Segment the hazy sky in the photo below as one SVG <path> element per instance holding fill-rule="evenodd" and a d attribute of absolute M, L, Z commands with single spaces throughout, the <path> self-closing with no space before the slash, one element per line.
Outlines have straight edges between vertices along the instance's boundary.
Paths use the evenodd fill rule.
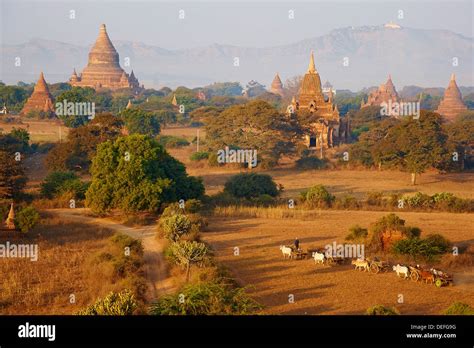
<path fill-rule="evenodd" d="M 309 1 L 303 2 L 269 1 L 252 2 L 248 1 L 196 1 L 192 2 L 91 0 L 75 1 L 50 1 L 0 0 L 0 38 L 4 44 L 22 44 L 33 38 L 47 39 L 82 45 L 90 45 L 95 41 L 100 23 L 106 23 L 111 40 L 139 41 L 169 49 L 202 46 L 214 43 L 234 45 L 263 47 L 285 44 L 325 34 L 333 29 L 350 26 L 379 25 L 392 20 L 405 27 L 432 29 L 447 29 L 471 37 L 473 36 L 473 0 L 389 1 L 380 0 L 368 1 Z M 296 17 L 290 21 L 287 13 L 293 9 Z M 179 19 L 179 10 L 184 10 L 185 19 Z M 70 19 L 70 10 L 75 10 L 75 19 Z M 398 18 L 399 10 L 403 11 L 403 19 Z"/>

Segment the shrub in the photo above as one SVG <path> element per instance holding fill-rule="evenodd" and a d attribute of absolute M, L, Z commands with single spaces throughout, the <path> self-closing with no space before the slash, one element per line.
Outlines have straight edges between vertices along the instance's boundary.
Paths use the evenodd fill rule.
<path fill-rule="evenodd" d="M 251 198 L 251 202 L 255 205 L 258 206 L 262 206 L 267 207 L 273 205 L 275 202 L 275 198 L 267 194 L 263 194 L 257 197 Z"/>
<path fill-rule="evenodd" d="M 30 206 L 31 207 L 28 207 L 24 208 L 17 213 L 15 219 L 15 223 L 16 227 L 20 229 L 21 231 L 26 233 L 27 232 L 33 228 L 37 223 L 40 218 L 40 216 L 38 212 L 37 212 L 35 208 Z"/>
<path fill-rule="evenodd" d="M 264 194 L 274 197 L 276 197 L 279 193 L 277 186 L 270 175 L 253 173 L 242 173 L 232 177 L 225 183 L 224 192 L 238 198 L 246 198 L 248 199 L 257 197 Z"/>
<path fill-rule="evenodd" d="M 209 158 L 209 153 L 204 151 L 198 151 L 200 152 L 196 152 L 191 155 L 190 158 L 191 161 L 197 161 L 204 160 Z"/>
<path fill-rule="evenodd" d="M 178 214 L 171 216 L 160 219 L 160 225 L 165 235 L 165 237 L 172 241 L 177 241 L 184 235 L 190 232 L 191 228 L 191 222 L 187 216 L 183 214 Z"/>
<path fill-rule="evenodd" d="M 366 201 L 368 205 L 375 206 L 382 206 L 383 204 L 383 192 L 380 192 L 375 191 L 367 193 L 367 199 Z"/>
<path fill-rule="evenodd" d="M 410 255 L 415 259 L 418 257 L 424 257 L 430 260 L 437 256 L 446 252 L 449 248 L 450 242 L 440 235 L 429 235 L 426 239 L 421 239 L 417 237 L 406 239 L 400 240 L 394 243 L 392 247 L 392 251 L 397 254 L 406 255 Z"/>
<path fill-rule="evenodd" d="M 375 306 L 368 308 L 366 313 L 368 314 L 366 315 L 400 315 L 400 313 L 396 308 L 392 307 L 386 307 L 382 305 L 375 305 Z"/>
<path fill-rule="evenodd" d="M 391 213 L 379 219 L 374 223 L 370 226 L 368 238 L 369 240 L 369 245 L 372 251 L 378 251 L 387 246 L 383 244 L 383 235 L 387 232 L 391 234 L 395 232 L 403 237 L 408 238 L 412 238 L 417 237 L 421 234 L 421 230 L 416 227 L 405 226 L 405 220 L 401 219 L 395 214 Z"/>
<path fill-rule="evenodd" d="M 171 254 L 171 259 L 175 261 L 175 263 L 182 267 L 186 269 L 186 281 L 189 281 L 191 266 L 195 264 L 199 266 L 203 266 L 207 258 L 209 251 L 206 245 L 202 243 L 195 241 L 181 241 L 179 242 L 174 242 L 168 247 L 170 256 Z"/>
<path fill-rule="evenodd" d="M 320 208 L 321 207 L 329 207 L 336 198 L 331 194 L 328 191 L 323 185 L 317 185 L 312 187 L 306 191 L 301 193 L 301 196 L 307 205 L 312 208 L 316 207 Z"/>
<path fill-rule="evenodd" d="M 177 148 L 187 146 L 190 144 L 185 138 L 173 136 L 171 135 L 161 135 L 157 137 L 158 142 L 164 147 L 167 148 Z"/>
<path fill-rule="evenodd" d="M 349 229 L 350 233 L 345 237 L 345 240 L 356 241 L 360 241 L 366 238 L 368 234 L 368 230 L 363 228 L 358 225 L 354 225 Z"/>
<path fill-rule="evenodd" d="M 430 208 L 432 205 L 432 199 L 429 195 L 421 193 L 422 192 L 418 192 L 413 195 L 414 196 L 404 198 L 404 200 L 410 208 Z"/>
<path fill-rule="evenodd" d="M 316 169 L 322 169 L 326 167 L 326 161 L 320 159 L 316 157 L 302 157 L 296 161 L 296 167 L 299 169 L 305 170 Z"/>
<path fill-rule="evenodd" d="M 454 302 L 453 304 L 446 309 L 443 313 L 443 314 L 448 315 L 474 315 L 474 308 L 473 308 L 467 304 L 460 302 Z"/>
<path fill-rule="evenodd" d="M 335 202 L 335 207 L 339 209 L 356 209 L 360 207 L 359 201 L 354 196 L 350 195 L 346 195 L 344 196 L 336 199 Z"/>
<path fill-rule="evenodd" d="M 130 290 L 126 289 L 118 293 L 111 292 L 103 299 L 99 299 L 93 304 L 82 310 L 76 314 L 80 315 L 132 315 L 136 308 L 138 307 L 137 302 L 133 294 Z"/>
<path fill-rule="evenodd" d="M 262 307 L 247 295 L 244 288 L 235 288 L 230 285 L 224 284 L 215 281 L 192 284 L 188 284 L 176 294 L 163 297 L 152 305 L 150 309 L 150 313 L 156 315 L 215 315 L 232 314 L 236 315 L 251 314 L 260 309 Z"/>
<path fill-rule="evenodd" d="M 50 173 L 44 180 L 41 184 L 40 192 L 42 196 L 51 199 L 61 193 L 72 191 L 83 197 L 87 188 L 85 185 L 80 182 L 76 174 L 72 172 L 66 171 L 56 171 Z"/>

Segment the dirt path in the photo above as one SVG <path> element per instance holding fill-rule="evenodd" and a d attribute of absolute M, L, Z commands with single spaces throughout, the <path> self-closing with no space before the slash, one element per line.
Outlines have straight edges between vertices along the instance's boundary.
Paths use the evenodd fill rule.
<path fill-rule="evenodd" d="M 102 226 L 121 233 L 125 234 L 142 242 L 144 253 L 145 273 L 149 283 L 149 290 L 147 294 L 147 302 L 152 302 L 162 295 L 172 292 L 174 288 L 172 280 L 168 275 L 166 264 L 163 253 L 163 243 L 156 239 L 156 226 L 130 227 L 105 218 L 97 218 L 85 215 L 89 210 L 82 208 L 74 209 L 52 209 L 46 210 L 49 212 L 72 221 Z"/>

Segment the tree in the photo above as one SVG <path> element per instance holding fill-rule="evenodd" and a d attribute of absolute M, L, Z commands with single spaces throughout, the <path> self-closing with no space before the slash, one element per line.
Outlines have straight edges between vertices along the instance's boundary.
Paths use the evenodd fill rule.
<path fill-rule="evenodd" d="M 246 198 L 248 199 L 258 197 L 265 194 L 274 197 L 279 194 L 276 183 L 275 183 L 270 175 L 253 173 L 243 173 L 232 176 L 225 184 L 224 192 L 228 193 L 233 196 L 239 198 Z"/>
<path fill-rule="evenodd" d="M 17 157 L 15 153 L 12 153 L 4 151 L 0 151 L 0 198 L 7 199 L 13 199 L 17 198 L 21 195 L 22 191 L 26 184 L 27 178 L 24 172 L 22 161 L 16 161 Z"/>
<path fill-rule="evenodd" d="M 142 110 L 138 108 L 130 108 L 122 111 L 121 116 L 130 135 L 131 134 L 141 134 L 148 135 L 154 137 L 160 133 L 160 124 L 155 114 L 148 112 Z"/>
<path fill-rule="evenodd" d="M 176 242 L 184 235 L 189 233 L 191 229 L 191 221 L 186 215 L 182 214 L 176 214 L 171 216 L 160 219 L 160 225 L 164 232 L 166 237 L 171 241 Z"/>
<path fill-rule="evenodd" d="M 183 241 L 181 242 L 175 242 L 170 245 L 170 251 L 177 263 L 186 269 L 186 282 L 190 281 L 189 280 L 190 274 L 190 270 L 192 265 L 196 265 L 201 263 L 205 260 L 207 255 L 209 251 L 207 247 L 204 243 L 193 241 Z"/>
<path fill-rule="evenodd" d="M 374 158 L 377 162 L 386 164 L 390 167 L 395 167 L 407 172 L 411 173 L 411 181 L 414 186 L 416 182 L 417 175 L 424 172 L 427 168 L 440 166 L 447 154 L 446 147 L 446 141 L 447 137 L 441 126 L 441 120 L 440 115 L 422 110 L 419 119 L 408 118 L 404 120 L 399 124 L 389 129 L 383 138 L 373 149 Z"/>
<path fill-rule="evenodd" d="M 101 113 L 96 115 L 94 119 L 89 123 L 70 130 L 66 143 L 58 143 L 48 154 L 45 161 L 49 170 L 57 170 L 62 171 L 82 169 L 87 170 L 96 151 L 97 145 L 108 140 L 114 140 L 120 135 L 123 123 L 120 119 L 109 113 Z"/>
<path fill-rule="evenodd" d="M 64 101 L 76 103 L 83 103 L 85 102 L 90 103 L 94 102 L 95 90 L 89 87 L 84 88 L 75 86 L 71 89 L 63 92 L 56 98 L 56 104 L 65 102 Z M 57 115 L 64 123 L 67 127 L 72 128 L 76 128 L 83 125 L 87 124 L 89 121 L 89 115 Z"/>
<path fill-rule="evenodd" d="M 188 176 L 184 165 L 169 155 L 155 139 L 142 135 L 135 134 L 125 137 L 120 137 L 113 141 L 108 141 L 99 145 L 91 166 L 92 182 L 86 194 L 86 203 L 95 212 L 104 213 L 112 209 L 121 209 L 128 212 L 139 211 L 157 211 L 161 203 L 172 202 L 182 199 L 200 198 L 204 193 L 204 187 L 200 179 Z"/>
<path fill-rule="evenodd" d="M 287 117 L 279 112 L 267 103 L 259 100 L 255 100 L 243 105 L 236 105 L 228 108 L 221 113 L 218 117 L 207 120 L 206 131 L 206 141 L 210 151 L 215 152 L 226 147 L 241 149 L 257 150 L 258 161 L 268 166 L 276 165 L 282 155 L 294 153 L 294 141 L 296 136 L 296 132 Z"/>

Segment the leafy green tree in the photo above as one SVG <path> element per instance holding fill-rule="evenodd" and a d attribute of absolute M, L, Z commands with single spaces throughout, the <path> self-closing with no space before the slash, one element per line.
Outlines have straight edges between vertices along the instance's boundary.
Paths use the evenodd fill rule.
<path fill-rule="evenodd" d="M 387 134 L 378 144 L 376 148 L 374 157 L 378 157 L 381 162 L 385 162 L 388 166 L 395 167 L 407 172 L 411 173 L 411 181 L 414 186 L 416 182 L 417 175 L 423 172 L 430 167 L 439 167 L 447 155 L 446 144 L 447 137 L 441 126 L 441 120 L 440 115 L 422 110 L 419 119 L 408 118 L 395 127 L 388 130 Z"/>
<path fill-rule="evenodd" d="M 257 197 L 264 194 L 267 194 L 273 197 L 277 196 L 279 193 L 277 186 L 270 175 L 253 173 L 242 173 L 231 177 L 225 184 L 224 191 L 225 192 L 237 198 L 246 198 L 248 199 Z"/>
<path fill-rule="evenodd" d="M 169 155 L 156 140 L 143 135 L 136 134 L 117 138 L 114 142 L 108 141 L 99 145 L 91 166 L 92 182 L 86 194 L 87 205 L 94 211 L 103 213 L 116 208 L 125 211 L 157 211 L 162 203 L 201 197 L 204 193 L 204 188 L 201 180 L 187 175 L 184 165 Z"/>
<path fill-rule="evenodd" d="M 166 237 L 171 241 L 176 242 L 184 235 L 189 233 L 191 229 L 191 221 L 186 215 L 182 214 L 177 214 L 160 219 L 160 225 L 164 232 Z"/>
<path fill-rule="evenodd" d="M 60 194 L 68 192 L 73 194 L 74 198 L 79 199 L 84 199 L 87 188 L 87 184 L 81 182 L 77 176 L 77 175 L 72 172 L 52 172 L 48 174 L 48 175 L 40 185 L 41 189 L 41 196 L 48 198 L 53 198 Z"/>
<path fill-rule="evenodd" d="M 218 117 L 207 120 L 206 131 L 206 139 L 207 145 L 211 151 L 215 152 L 228 146 L 231 148 L 257 150 L 258 163 L 266 163 L 271 166 L 276 164 L 282 155 L 287 154 L 291 154 L 295 152 L 294 141 L 296 138 L 296 131 L 291 124 L 287 117 L 279 112 L 267 103 L 259 100 L 255 100 L 243 105 L 238 105 L 228 108 L 224 111 Z"/>
<path fill-rule="evenodd" d="M 204 90 L 209 92 L 213 96 L 239 96 L 241 95 L 243 90 L 239 82 L 225 82 L 221 83 L 219 82 L 214 83 L 214 84 L 204 87 Z"/>
<path fill-rule="evenodd" d="M 205 260 L 209 251 L 207 247 L 204 243 L 193 241 L 183 241 L 172 243 L 169 247 L 170 251 L 177 263 L 179 265 L 186 269 L 186 282 L 188 282 L 190 277 L 190 271 L 192 265 L 197 265 L 202 264 Z"/>
<path fill-rule="evenodd" d="M 155 114 L 148 112 L 142 110 L 138 108 L 130 108 L 122 111 L 121 116 L 130 135 L 131 134 L 141 134 L 148 135 L 154 137 L 160 133 L 160 124 Z"/>
<path fill-rule="evenodd" d="M 17 161 L 14 153 L 4 151 L 0 151 L 0 198 L 7 199 L 14 199 L 19 197 L 22 193 L 22 191 L 26 184 L 27 178 L 24 172 L 22 161 Z"/>
<path fill-rule="evenodd" d="M 94 102 L 95 90 L 89 87 L 82 88 L 77 86 L 63 92 L 56 98 L 55 104 L 66 102 L 81 103 L 85 102 L 90 103 Z M 83 125 L 87 124 L 89 121 L 89 117 L 86 115 L 57 115 L 64 123 L 67 127 L 72 128 L 76 128 Z"/>
<path fill-rule="evenodd" d="M 0 85 L 0 108 L 5 104 L 10 111 L 20 112 L 33 89 L 22 87 L 16 86 L 12 86 Z"/>
<path fill-rule="evenodd" d="M 336 198 L 322 185 L 316 185 L 305 191 L 301 193 L 301 197 L 306 204 L 313 208 L 316 207 L 320 208 L 321 207 L 329 207 Z"/>

